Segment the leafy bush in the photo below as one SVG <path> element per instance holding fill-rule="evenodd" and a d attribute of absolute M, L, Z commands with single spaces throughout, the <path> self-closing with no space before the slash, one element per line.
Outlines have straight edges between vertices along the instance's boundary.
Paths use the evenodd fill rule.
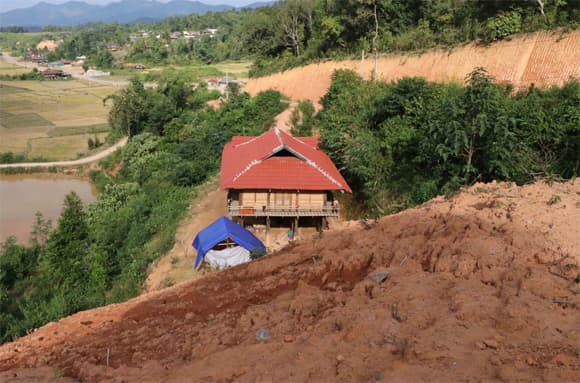
<path fill-rule="evenodd" d="M 486 25 L 486 32 L 485 39 L 488 41 L 494 41 L 503 39 L 508 36 L 518 33 L 522 31 L 522 18 L 520 12 L 515 11 L 501 13 L 488 19 Z"/>
<path fill-rule="evenodd" d="M 251 260 L 255 260 L 260 258 L 264 256 L 266 253 L 266 251 L 262 248 L 257 247 L 250 250 L 250 258 Z"/>

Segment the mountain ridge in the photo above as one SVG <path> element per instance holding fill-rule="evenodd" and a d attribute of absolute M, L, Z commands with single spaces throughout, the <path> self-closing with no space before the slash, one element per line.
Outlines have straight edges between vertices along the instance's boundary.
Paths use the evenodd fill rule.
<path fill-rule="evenodd" d="M 76 0 L 72 0 L 62 4 L 53 4 L 42 2 L 28 8 L 16 9 L 0 13 L 0 26 L 44 27 L 49 25 L 74 26 L 88 23 L 105 22 L 132 23 L 141 20 L 160 20 L 168 17 L 195 13 L 201 14 L 246 8 L 255 8 L 269 5 L 273 2 L 258 2 L 239 7 L 224 5 L 210 5 L 199 1 L 175 0 L 165 3 L 154 0 L 145 1 L 123 0 L 103 5 L 96 5 Z"/>

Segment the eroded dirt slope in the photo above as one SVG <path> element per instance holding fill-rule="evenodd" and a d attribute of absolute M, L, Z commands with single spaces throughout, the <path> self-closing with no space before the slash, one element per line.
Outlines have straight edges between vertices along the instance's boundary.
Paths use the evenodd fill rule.
<path fill-rule="evenodd" d="M 442 82 L 463 82 L 467 74 L 477 67 L 483 67 L 501 83 L 512 83 L 516 89 L 526 88 L 533 83 L 541 87 L 553 85 L 561 85 L 571 77 L 580 78 L 580 29 L 566 34 L 557 31 L 536 33 L 518 36 L 508 41 L 503 41 L 488 45 L 471 44 L 449 50 L 433 50 L 420 54 L 415 53 L 385 56 L 378 59 L 378 78 L 384 81 L 391 81 L 408 76 L 419 76 L 431 81 Z M 244 90 L 253 95 L 270 88 L 275 89 L 295 100 L 309 100 L 319 107 L 318 101 L 326 92 L 331 82 L 332 73 L 337 69 L 350 69 L 363 74 L 366 79 L 370 79 L 374 64 L 374 58 L 368 57 L 361 68 L 361 60 L 331 61 L 305 66 L 269 76 L 249 80 Z"/>
<path fill-rule="evenodd" d="M 519 188 L 508 184 L 479 184 L 448 200 L 438 198 L 412 210 L 347 229 L 327 233 L 322 239 L 301 242 L 263 259 L 139 297 L 126 303 L 83 312 L 46 326 L 28 336 L 0 348 L 0 377 L 17 381 L 18 368 L 57 368 L 68 376 L 90 382 L 237 382 L 524 381 L 577 382 L 579 374 L 578 279 L 580 251 L 580 181 L 551 185 L 540 183 Z M 384 282 L 371 281 L 367 275 L 387 269 L 390 274 Z M 256 331 L 263 327 L 271 333 L 270 340 L 256 341 Z"/>

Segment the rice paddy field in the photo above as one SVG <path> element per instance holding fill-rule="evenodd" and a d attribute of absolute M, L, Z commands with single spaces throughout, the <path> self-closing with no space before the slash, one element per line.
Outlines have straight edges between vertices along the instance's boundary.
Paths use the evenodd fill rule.
<path fill-rule="evenodd" d="M 10 152 L 24 154 L 30 159 L 61 160 L 75 159 L 89 154 L 87 139 L 97 137 L 103 142 L 109 131 L 107 120 L 109 106 L 104 106 L 102 100 L 116 91 L 118 87 L 91 84 L 75 80 L 65 81 L 0 81 L 0 152 Z M 10 64 L 2 63 L 1 70 Z"/>
<path fill-rule="evenodd" d="M 0 75 L 15 75 L 24 73 L 28 73 L 32 70 L 30 69 L 21 67 L 11 64 L 5 62 L 1 60 L 0 61 Z"/>
<path fill-rule="evenodd" d="M 214 65 L 217 69 L 223 73 L 227 73 L 230 77 L 235 77 L 244 81 L 248 79 L 249 75 L 249 69 L 252 63 L 251 61 L 241 61 L 239 62 L 228 62 L 218 63 Z"/>

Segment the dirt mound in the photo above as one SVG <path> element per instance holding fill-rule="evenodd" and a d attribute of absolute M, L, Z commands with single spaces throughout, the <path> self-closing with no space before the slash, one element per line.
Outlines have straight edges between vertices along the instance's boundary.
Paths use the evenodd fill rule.
<path fill-rule="evenodd" d="M 52 40 L 43 40 L 37 44 L 36 49 L 41 50 L 46 48 L 49 52 L 54 52 L 56 49 L 61 43 L 60 41 Z"/>
<path fill-rule="evenodd" d="M 571 77 L 580 78 L 580 30 L 565 34 L 557 32 L 541 32 L 520 36 L 508 41 L 499 42 L 489 45 L 471 44 L 449 50 L 433 50 L 420 54 L 415 53 L 385 56 L 378 60 L 378 77 L 384 81 L 391 81 L 407 76 L 419 76 L 431 81 L 444 82 L 463 82 L 467 74 L 477 67 L 484 67 L 500 82 L 513 84 L 516 89 L 525 88 L 533 83 L 539 86 L 561 85 Z M 366 79 L 370 79 L 374 64 L 374 59 L 369 57 L 362 66 L 360 60 L 340 61 L 331 61 L 318 64 L 314 64 L 265 77 L 249 80 L 244 90 L 253 95 L 268 89 L 275 89 L 295 100 L 309 100 L 319 107 L 318 101 L 326 92 L 330 85 L 332 72 L 337 69 L 350 69 L 363 74 Z"/>
<path fill-rule="evenodd" d="M 519 188 L 508 184 L 479 184 L 448 200 L 439 197 L 419 207 L 376 221 L 363 222 L 355 227 L 326 233 L 323 238 L 294 244 L 260 260 L 225 270 L 120 304 L 83 312 L 50 324 L 21 339 L 0 347 L 0 379 L 12 376 L 13 369 L 51 367 L 84 381 L 121 382 L 187 381 L 202 382 L 331 382 L 422 381 L 575 381 L 578 377 L 578 279 L 580 252 L 580 181 L 551 185 L 540 183 Z M 267 329 L 266 340 L 255 339 L 259 329 Z"/>

